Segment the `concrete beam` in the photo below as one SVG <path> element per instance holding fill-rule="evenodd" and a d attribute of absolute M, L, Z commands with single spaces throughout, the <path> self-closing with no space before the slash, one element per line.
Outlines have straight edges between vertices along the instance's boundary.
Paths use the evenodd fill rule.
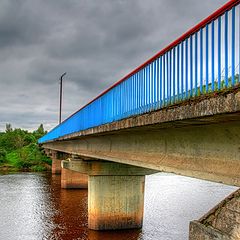
<path fill-rule="evenodd" d="M 44 147 L 92 158 L 105 160 L 153 169 L 158 171 L 171 172 L 182 175 L 219 182 L 227 184 L 240 186 L 240 179 L 239 175 L 240 169 L 240 121 L 232 121 L 230 120 L 226 122 L 220 122 L 215 124 L 199 125 L 194 124 L 182 127 L 163 128 L 157 126 L 151 128 L 146 127 L 117 132 L 113 132 L 110 134 L 88 136 L 66 141 L 60 141 L 45 143 Z"/>
<path fill-rule="evenodd" d="M 99 175 L 100 176 L 106 175 L 121 176 L 130 176 L 134 175 L 137 176 L 141 176 L 153 174 L 158 172 L 159 171 L 144 168 L 140 167 L 132 166 L 127 164 L 123 164 L 105 161 L 100 161 L 102 160 L 96 161 L 92 160 L 88 161 L 82 160 L 81 159 L 77 160 L 67 159 L 69 160 L 64 160 L 60 163 L 63 169 L 67 169 L 72 171 L 81 172 L 79 173 L 95 176 Z"/>
<path fill-rule="evenodd" d="M 46 148 L 44 148 L 44 152 L 46 156 L 47 155 L 49 157 L 53 156 L 51 154 L 51 150 Z"/>
<path fill-rule="evenodd" d="M 70 155 L 60 151 L 50 150 L 50 152 L 49 156 L 51 157 L 52 161 L 52 174 L 61 174 L 61 170 L 62 170 L 61 166 L 61 162 L 64 158 L 65 159 Z"/>

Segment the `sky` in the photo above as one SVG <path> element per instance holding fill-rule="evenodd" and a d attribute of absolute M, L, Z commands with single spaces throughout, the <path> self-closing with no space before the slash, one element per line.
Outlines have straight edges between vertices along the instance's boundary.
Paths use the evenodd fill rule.
<path fill-rule="evenodd" d="M 59 77 L 64 72 L 68 72 L 63 81 L 63 101 L 62 118 L 64 119 L 137 67 L 143 63 L 200 21 L 228 1 L 224 0 L 100 0 L 0 0 L 0 7 L 0 131 L 4 131 L 6 123 L 11 123 L 13 128 L 23 128 L 31 131 L 35 129 L 43 122 L 45 129 L 50 130 L 58 124 L 59 100 Z"/>

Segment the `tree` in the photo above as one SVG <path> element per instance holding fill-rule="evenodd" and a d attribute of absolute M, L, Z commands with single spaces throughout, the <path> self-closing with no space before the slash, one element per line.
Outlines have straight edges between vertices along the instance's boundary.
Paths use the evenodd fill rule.
<path fill-rule="evenodd" d="M 40 124 L 40 125 L 37 130 L 37 133 L 44 135 L 45 133 L 44 129 L 43 124 Z"/>
<path fill-rule="evenodd" d="M 42 124 L 33 132 L 29 132 L 25 130 L 18 128 L 12 129 L 11 123 L 6 125 L 6 131 L 2 133 L 0 131 L 0 168 L 6 164 L 11 167 L 21 170 L 22 169 L 26 170 L 26 169 L 34 171 L 41 171 L 46 170 L 46 164 L 51 164 L 51 160 L 42 153 L 37 143 L 37 139 L 46 134 L 46 130 L 45 132 Z"/>
<path fill-rule="evenodd" d="M 13 131 L 12 127 L 10 123 L 6 123 L 6 130 L 5 131 L 6 133 L 11 132 Z"/>
<path fill-rule="evenodd" d="M 7 154 L 5 150 L 6 149 L 4 149 L 0 147 L 0 163 L 4 163 L 6 160 L 6 154 Z"/>
<path fill-rule="evenodd" d="M 40 124 L 40 125 L 37 130 L 36 129 L 33 133 L 37 140 L 38 139 L 40 138 L 47 133 L 46 132 L 44 129 L 43 124 Z"/>

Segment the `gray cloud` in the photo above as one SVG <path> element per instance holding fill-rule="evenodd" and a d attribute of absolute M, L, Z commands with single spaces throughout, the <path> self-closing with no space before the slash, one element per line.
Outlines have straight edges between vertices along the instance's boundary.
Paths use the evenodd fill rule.
<path fill-rule="evenodd" d="M 65 118 L 129 72 L 138 66 L 212 12 L 226 2 L 225 0 L 210 1 L 206 0 L 199 1 L 187 0 L 178 1 L 174 0 L 114 0 L 91 1 L 85 0 L 26 0 L 22 1 L 14 0 L 1 0 L 0 5 L 0 87 L 1 94 L 0 103 L 0 131 L 4 130 L 6 122 L 12 123 L 13 127 L 21 127 L 31 130 L 43 122 L 48 130 L 57 124 L 58 116 L 58 79 L 61 73 L 67 71 L 67 75 L 64 81 L 64 96 L 63 113 Z"/>

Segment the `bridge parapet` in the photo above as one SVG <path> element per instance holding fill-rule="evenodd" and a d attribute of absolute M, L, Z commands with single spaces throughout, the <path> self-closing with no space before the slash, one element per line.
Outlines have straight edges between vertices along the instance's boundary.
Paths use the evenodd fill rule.
<path fill-rule="evenodd" d="M 190 125 L 200 125 L 231 121 L 239 121 L 240 119 L 239 112 L 240 114 L 240 84 L 233 89 L 216 93 L 214 93 L 202 96 L 176 104 L 172 105 L 168 107 L 147 113 L 131 117 L 110 123 L 91 128 L 63 136 L 58 138 L 59 141 L 64 140 L 69 140 L 85 136 L 112 132 L 134 128 L 140 128 L 144 127 L 153 128 L 157 127 L 161 128 L 178 127 L 182 127 Z"/>
<path fill-rule="evenodd" d="M 239 61 L 240 57 L 239 45 L 240 39 L 239 29 L 240 19 L 240 0 L 231 0 L 226 4 L 211 15 L 161 51 L 90 102 L 40 139 L 39 143 L 55 140 L 64 136 L 95 127 L 153 111 L 171 106 L 172 104 L 184 102 L 185 100 L 231 88 L 237 86 L 240 81 L 239 77 L 240 67 Z"/>

